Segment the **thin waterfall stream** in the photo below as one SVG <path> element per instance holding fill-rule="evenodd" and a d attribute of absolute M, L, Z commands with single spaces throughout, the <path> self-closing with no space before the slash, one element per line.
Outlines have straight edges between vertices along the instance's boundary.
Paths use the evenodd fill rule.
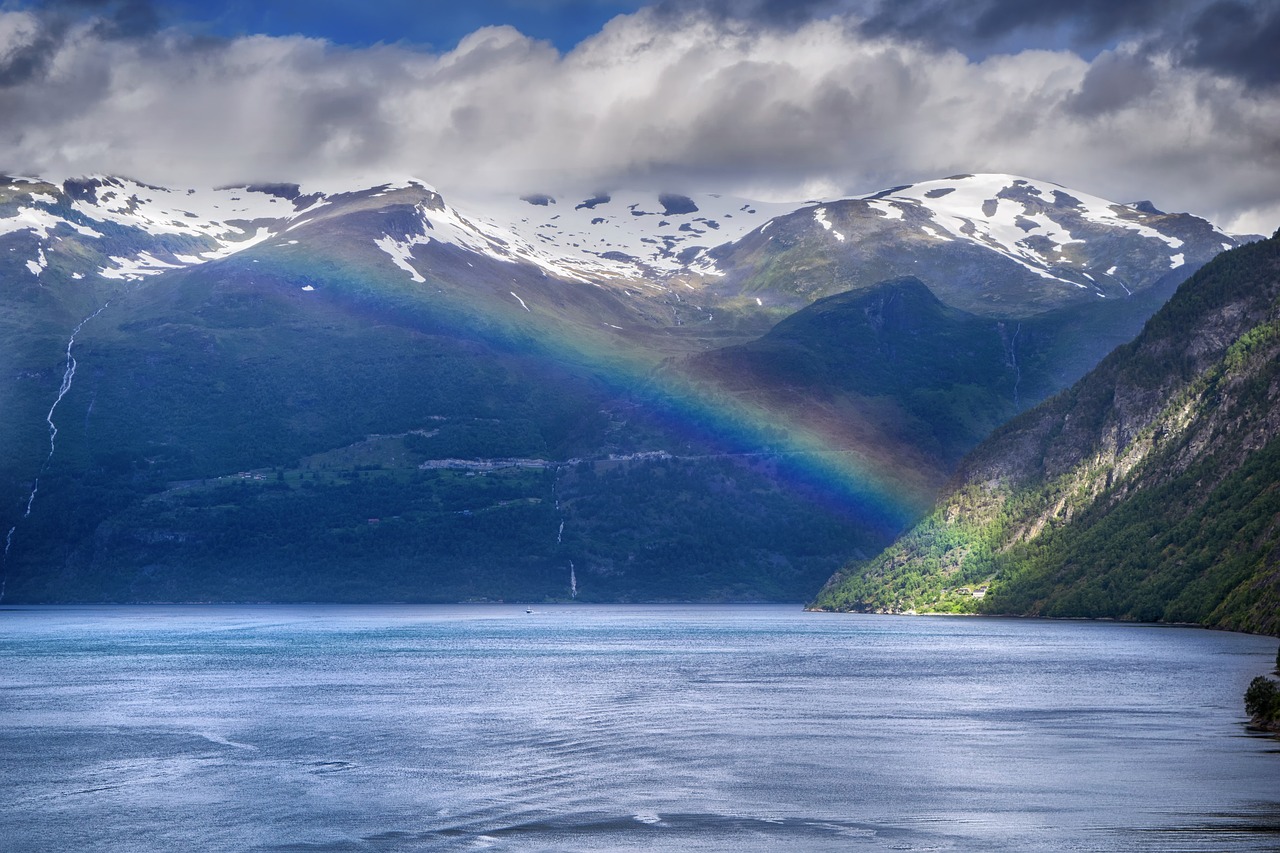
<path fill-rule="evenodd" d="M 56 450 L 56 439 L 58 430 L 53 418 L 57 408 L 72 386 L 77 368 L 77 362 L 72 353 L 73 348 L 77 337 L 85 325 L 99 315 L 110 305 L 109 300 L 91 314 L 84 318 L 73 330 L 66 345 L 64 373 L 58 393 L 46 415 L 49 434 L 49 451 L 34 480 L 26 504 L 22 519 L 29 518 L 39 488 L 40 478 L 48 469 Z M 17 525 L 16 522 L 9 530 L 6 536 L 3 555 L 0 559 L 0 603 L 3 600 L 7 583 L 7 563 Z"/>

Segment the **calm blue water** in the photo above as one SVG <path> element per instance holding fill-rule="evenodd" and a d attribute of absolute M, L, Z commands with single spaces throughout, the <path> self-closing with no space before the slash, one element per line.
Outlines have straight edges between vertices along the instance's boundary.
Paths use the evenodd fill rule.
<path fill-rule="evenodd" d="M 1187 629 L 1046 621 L 816 615 L 790 607 L 537 607 L 289 607 L 8 608 L 0 611 L 0 849 L 18 851 L 403 851 L 430 850 L 559 851 L 1241 851 L 1280 850 L 1280 741 L 1246 733 L 1240 697 L 1249 680 L 1274 666 L 1276 640 Z"/>

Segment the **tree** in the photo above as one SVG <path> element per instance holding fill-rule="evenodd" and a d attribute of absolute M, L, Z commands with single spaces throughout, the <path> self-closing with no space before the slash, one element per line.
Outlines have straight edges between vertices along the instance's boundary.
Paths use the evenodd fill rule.
<path fill-rule="evenodd" d="M 1250 684 L 1244 695 L 1245 710 L 1256 723 L 1272 723 L 1280 721 L 1280 684 L 1264 676 L 1257 676 Z"/>

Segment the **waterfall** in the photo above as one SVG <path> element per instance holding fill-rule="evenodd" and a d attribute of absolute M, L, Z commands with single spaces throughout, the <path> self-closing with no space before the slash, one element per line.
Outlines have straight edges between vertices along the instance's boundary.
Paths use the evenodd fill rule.
<path fill-rule="evenodd" d="M 558 484 L 561 468 L 557 465 L 552 484 L 555 511 L 561 514 L 556 540 L 557 547 L 563 545 L 563 535 L 566 523 L 563 512 L 558 490 Z M 570 559 L 570 588 L 571 598 L 576 599 L 577 591 L 577 585 L 575 568 L 573 563 Z"/>
<path fill-rule="evenodd" d="M 10 528 L 6 537 L 5 546 L 2 559 L 0 557 L 0 569 L 4 569 L 0 574 L 0 602 L 2 602 L 7 584 L 7 561 L 12 542 L 13 535 L 16 529 L 16 524 Z"/>
<path fill-rule="evenodd" d="M 53 419 L 55 411 L 72 386 L 77 366 L 77 362 L 72 353 L 76 338 L 85 325 L 104 311 L 110 305 L 109 301 L 82 320 L 73 330 L 66 345 L 64 373 L 58 393 L 46 415 L 46 421 L 48 428 L 50 449 L 37 474 L 28 497 L 22 519 L 29 518 L 39 487 L 40 478 L 48 469 L 55 452 L 58 430 Z M 17 524 L 9 529 L 6 539 L 3 556 L 0 560 L 0 601 L 2 601 L 7 583 L 7 562 Z"/>

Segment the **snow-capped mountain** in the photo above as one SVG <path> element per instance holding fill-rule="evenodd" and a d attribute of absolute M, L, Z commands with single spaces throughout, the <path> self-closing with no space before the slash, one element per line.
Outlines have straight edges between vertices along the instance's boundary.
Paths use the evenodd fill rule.
<path fill-rule="evenodd" d="M 748 296 L 761 289 L 790 294 L 802 302 L 909 274 L 924 281 L 945 302 L 980 314 L 1017 316 L 1096 299 L 1122 299 L 1158 284 L 1179 281 L 1220 252 L 1238 245 L 1236 240 L 1203 219 L 1187 214 L 1166 214 L 1147 204 L 1124 205 L 1046 182 L 1008 175 L 963 175 L 875 192 L 861 197 L 807 205 L 761 227 L 733 245 L 712 251 L 715 262 L 732 273 L 726 282 Z"/>
<path fill-rule="evenodd" d="M 1186 214 L 1164 214 L 1149 205 L 1123 205 L 1041 181 L 1006 175 L 969 175 L 893 188 L 855 198 L 804 203 L 764 203 L 712 194 L 602 193 L 583 199 L 536 196 L 491 199 L 455 207 L 422 180 L 404 179 L 365 188 L 328 190 L 280 184 L 208 189 L 166 189 L 112 176 L 56 182 L 19 178 L 0 179 L 0 248 L 37 279 L 52 266 L 73 280 L 92 275 L 132 281 L 208 262 L 256 247 L 297 244 L 315 227 L 355 213 L 379 212 L 383 218 L 361 226 L 362 235 L 415 282 L 424 282 L 432 252 L 461 250 L 489 261 L 519 265 L 568 282 L 636 286 L 654 296 L 679 283 L 686 292 L 710 283 L 721 296 L 749 294 L 762 306 L 770 291 L 802 301 L 901 275 L 917 275 L 946 300 L 973 307 L 1014 280 L 1031 289 L 1036 301 L 1057 304 L 1086 294 L 1104 298 L 1129 295 L 1168 273 L 1201 264 L 1237 242 L 1206 221 Z"/>
<path fill-rule="evenodd" d="M 9 253 L 21 253 L 19 258 L 33 276 L 40 277 L 55 262 L 73 280 L 92 274 L 108 279 L 132 281 L 226 257 L 282 235 L 297 223 L 311 219 L 334 198 L 360 198 L 393 189 L 391 183 L 372 190 L 334 195 L 318 192 L 303 193 L 297 185 L 255 185 L 209 189 L 169 189 L 118 177 L 95 177 L 52 182 L 29 178 L 0 178 L 0 239 L 9 236 Z M 59 245 L 68 239 L 82 246 L 79 250 Z"/>
<path fill-rule="evenodd" d="M 908 220 L 930 238 L 941 240 L 965 240 L 984 245 L 1016 262 L 1041 278 L 1059 280 L 1087 289 L 1077 278 L 1091 279 L 1087 253 L 1078 253 L 1071 248 L 1085 244 L 1090 236 L 1109 229 L 1123 231 L 1168 245 L 1170 269 L 1185 265 L 1184 239 L 1158 227 L 1164 215 L 1158 210 L 1114 203 L 1056 185 L 1003 175 L 970 175 L 900 187 L 862 197 L 871 208 L 887 218 Z M 1220 234 L 1222 250 L 1234 245 L 1225 234 Z M 1114 263 L 1103 275 L 1115 276 L 1119 267 Z M 814 218 L 823 216 L 821 208 Z"/>
<path fill-rule="evenodd" d="M 411 206 L 412 214 L 398 217 L 373 242 L 416 281 L 422 278 L 411 264 L 416 246 L 454 246 L 497 261 L 529 265 L 565 280 L 589 282 L 663 277 L 679 273 L 718 274 L 704 250 L 740 237 L 774 216 L 791 211 L 795 205 L 762 203 L 710 194 L 690 196 L 660 193 L 600 194 L 570 205 L 548 196 L 488 200 L 481 210 L 458 210 L 422 180 L 405 179 L 354 190 L 315 190 L 289 184 L 268 184 L 212 189 L 168 189 L 112 176 L 52 182 L 25 178 L 0 179 L 0 236 L 21 235 L 26 246 L 11 246 L 34 277 L 42 275 L 63 239 L 75 236 L 99 249 L 105 262 L 69 271 L 73 278 L 93 273 L 109 279 L 136 280 L 170 270 L 217 260 L 274 239 L 288 244 L 310 225 L 362 210 Z"/>

